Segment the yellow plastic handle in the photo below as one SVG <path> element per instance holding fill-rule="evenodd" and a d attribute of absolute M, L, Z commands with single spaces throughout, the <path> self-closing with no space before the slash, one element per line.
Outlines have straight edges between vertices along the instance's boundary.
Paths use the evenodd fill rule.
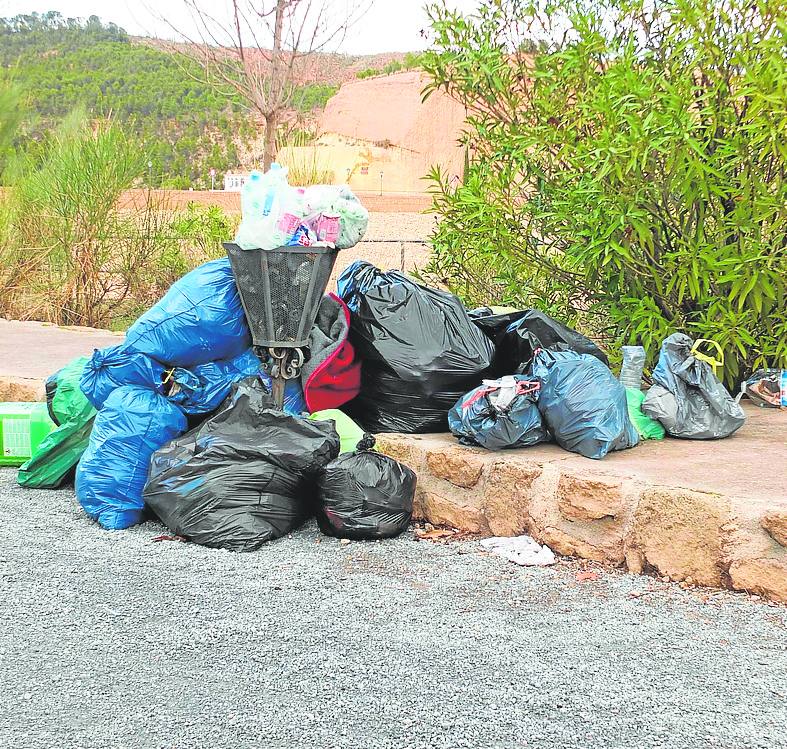
<path fill-rule="evenodd" d="M 697 339 L 694 344 L 690 353 L 698 360 L 708 363 L 712 368 L 715 376 L 717 374 L 717 370 L 724 366 L 724 353 L 722 348 L 716 341 L 709 339 Z M 718 355 L 718 359 L 709 354 L 701 352 L 699 349 L 701 344 L 708 344 L 715 348 Z"/>

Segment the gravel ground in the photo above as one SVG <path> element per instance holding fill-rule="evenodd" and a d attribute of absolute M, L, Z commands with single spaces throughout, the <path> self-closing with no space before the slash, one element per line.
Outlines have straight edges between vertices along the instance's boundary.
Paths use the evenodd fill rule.
<path fill-rule="evenodd" d="M 173 542 L 151 542 L 164 528 L 152 522 L 124 532 L 104 532 L 81 515 L 71 490 L 48 492 L 17 489 L 11 469 L 0 471 L 0 747 L 73 748 L 159 747 L 237 749 L 248 747 L 442 748 L 673 747 L 782 747 L 787 735 L 787 609 L 726 592 L 688 591 L 655 580 L 602 570 L 600 580 L 578 581 L 579 563 L 565 561 L 552 568 L 524 569 L 480 552 L 476 542 L 434 544 L 408 536 L 385 542 L 343 544 L 319 535 L 313 523 L 256 553 L 239 555 Z"/>

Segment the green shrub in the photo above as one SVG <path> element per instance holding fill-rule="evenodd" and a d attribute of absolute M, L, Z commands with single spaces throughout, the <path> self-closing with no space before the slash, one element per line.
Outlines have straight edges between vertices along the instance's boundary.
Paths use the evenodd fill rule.
<path fill-rule="evenodd" d="M 462 184 L 437 170 L 432 171 L 434 204 L 440 218 L 434 237 L 435 255 L 428 272 L 446 282 L 468 301 L 538 306 L 600 338 L 614 352 L 620 344 L 642 342 L 653 363 L 663 336 L 675 330 L 718 341 L 726 351 L 725 380 L 731 384 L 759 365 L 787 366 L 787 140 L 787 21 L 783 0 L 560 0 L 548 4 L 490 0 L 473 16 L 464 16 L 437 5 L 429 8 L 436 44 L 421 60 L 432 80 L 426 92 L 445 89 L 469 109 L 465 141 L 472 153 Z M 551 43 L 524 44 L 532 35 Z"/>
<path fill-rule="evenodd" d="M 141 153 L 116 126 L 110 124 L 94 129 L 80 112 L 69 117 L 45 142 L 40 159 L 28 156 L 15 165 L 16 175 L 11 186 L 11 208 L 16 242 L 5 249 L 9 255 L 3 258 L 4 292 L 3 307 L 16 307 L 34 316 L 62 324 L 94 325 L 98 323 L 103 310 L 121 295 L 116 267 L 121 260 L 115 241 L 118 225 L 115 205 L 122 191 L 130 187 L 145 167 Z"/>
<path fill-rule="evenodd" d="M 6 199 L 0 202 L 0 314 L 9 318 L 43 320 L 63 324 L 117 327 L 133 319 L 159 297 L 178 278 L 201 262 L 223 255 L 221 244 L 233 235 L 235 224 L 219 208 L 190 205 L 183 211 L 172 211 L 156 192 L 147 191 L 144 204 L 132 210 L 119 210 L 117 204 L 122 191 L 130 187 L 146 167 L 143 151 L 114 124 L 95 127 L 76 112 L 32 152 L 19 157 L 10 168 Z"/>
<path fill-rule="evenodd" d="M 4 169 L 6 160 L 9 155 L 22 118 L 21 99 L 19 90 L 9 82 L 0 77 L 0 178 Z"/>
<path fill-rule="evenodd" d="M 397 60 L 393 60 L 385 65 L 382 70 L 383 74 L 389 75 L 393 73 L 401 71 L 403 67 L 402 63 Z"/>
<path fill-rule="evenodd" d="M 328 100 L 337 92 L 339 87 L 337 85 L 318 83 L 311 83 L 299 87 L 293 92 L 292 99 L 292 107 L 300 113 L 307 114 L 316 109 L 323 109 L 326 105 Z"/>

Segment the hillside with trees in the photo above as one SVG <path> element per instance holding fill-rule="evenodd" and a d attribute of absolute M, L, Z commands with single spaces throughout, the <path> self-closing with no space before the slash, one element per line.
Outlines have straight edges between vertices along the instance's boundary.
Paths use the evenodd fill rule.
<path fill-rule="evenodd" d="M 115 24 L 104 24 L 95 15 L 86 20 L 66 18 L 55 12 L 0 19 L 0 76 L 11 79 L 22 94 L 25 122 L 18 135 L 18 145 L 35 143 L 59 120 L 79 107 L 95 119 L 110 119 L 140 141 L 148 161 L 144 182 L 159 187 L 210 187 L 209 169 L 215 168 L 220 178 L 223 172 L 243 165 L 243 155 L 259 136 L 260 124 L 235 91 L 220 91 L 205 81 L 204 72 L 195 62 L 173 52 L 157 40 L 134 39 Z M 372 66 L 384 67 L 397 59 L 392 55 L 363 58 L 327 55 L 313 63 L 310 78 L 298 84 L 281 137 L 286 139 L 289 129 L 307 130 L 340 82 Z"/>

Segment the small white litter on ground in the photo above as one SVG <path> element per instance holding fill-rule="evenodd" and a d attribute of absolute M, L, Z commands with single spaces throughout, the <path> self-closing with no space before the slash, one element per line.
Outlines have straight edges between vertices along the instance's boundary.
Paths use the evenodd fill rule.
<path fill-rule="evenodd" d="M 555 555 L 547 545 L 541 545 L 529 536 L 523 535 L 516 537 L 494 537 L 480 541 L 481 546 L 486 550 L 492 553 L 503 557 L 514 563 L 524 566 L 546 566 L 554 564 L 556 560 Z"/>

